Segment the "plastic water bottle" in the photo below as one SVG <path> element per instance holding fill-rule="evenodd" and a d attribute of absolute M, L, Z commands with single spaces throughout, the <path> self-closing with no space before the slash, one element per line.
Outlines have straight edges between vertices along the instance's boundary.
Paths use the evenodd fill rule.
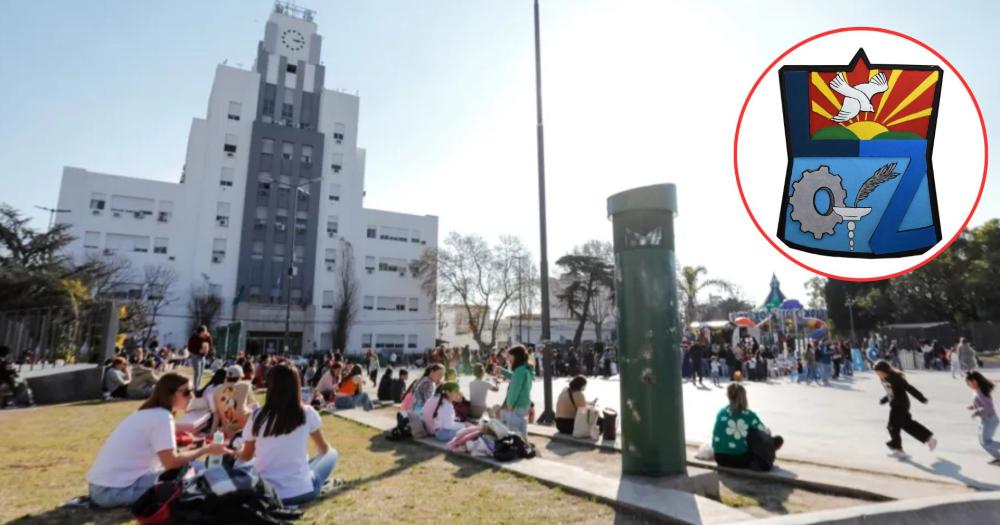
<path fill-rule="evenodd" d="M 222 465 L 222 455 L 212 455 L 208 457 L 207 464 L 209 468 Z M 223 443 L 225 439 L 224 433 L 220 430 L 217 430 L 214 434 L 212 440 L 213 444 L 219 443 Z"/>

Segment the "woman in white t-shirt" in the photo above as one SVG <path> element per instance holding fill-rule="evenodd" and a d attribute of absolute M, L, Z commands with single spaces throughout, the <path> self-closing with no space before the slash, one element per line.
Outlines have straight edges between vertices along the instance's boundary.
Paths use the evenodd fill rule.
<path fill-rule="evenodd" d="M 267 395 L 264 405 L 250 416 L 242 433 L 245 443 L 238 457 L 245 462 L 253 460 L 255 468 L 262 478 L 273 486 L 277 494 L 286 505 L 299 505 L 317 498 L 324 484 L 334 469 L 339 458 L 339 453 L 328 444 L 321 430 L 322 423 L 319 415 L 311 406 L 303 405 L 301 397 L 301 384 L 298 371 L 284 363 L 273 367 L 268 373 L 267 386 Z M 308 457 L 308 441 L 310 437 L 319 452 L 311 461 Z"/>
<path fill-rule="evenodd" d="M 89 495 L 92 502 L 99 507 L 114 507 L 131 505 L 149 488 L 154 485 L 161 471 L 179 468 L 204 455 L 223 455 L 233 453 L 223 444 L 215 444 L 179 453 L 176 448 L 174 413 L 186 410 L 192 398 L 192 389 L 188 378 L 171 372 L 160 378 L 150 396 L 138 409 L 119 424 L 105 442 L 86 477 L 89 484 Z"/>

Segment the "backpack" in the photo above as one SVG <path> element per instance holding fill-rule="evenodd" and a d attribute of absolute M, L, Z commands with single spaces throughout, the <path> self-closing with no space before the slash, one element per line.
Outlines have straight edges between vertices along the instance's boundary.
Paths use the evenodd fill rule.
<path fill-rule="evenodd" d="M 413 438 L 413 434 L 408 425 L 400 426 L 395 427 L 386 433 L 385 439 L 389 441 L 395 442 L 408 440 Z"/>
<path fill-rule="evenodd" d="M 147 490 L 130 508 L 131 512 L 138 523 L 145 525 L 164 525 L 172 522 L 171 505 L 183 492 L 185 480 L 191 468 L 189 464 L 180 468 L 167 471 L 160 475 L 155 485 Z"/>
<path fill-rule="evenodd" d="M 522 439 L 520 435 L 515 434 L 511 434 L 496 441 L 494 453 L 494 459 L 501 462 L 508 462 L 518 458 L 525 459 L 535 458 L 536 454 L 534 446 Z"/>

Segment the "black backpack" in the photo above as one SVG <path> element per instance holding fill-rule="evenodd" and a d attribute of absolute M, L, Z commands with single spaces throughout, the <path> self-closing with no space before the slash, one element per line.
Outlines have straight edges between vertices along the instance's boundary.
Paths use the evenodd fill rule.
<path fill-rule="evenodd" d="M 501 462 L 508 462 L 519 458 L 524 459 L 534 458 L 537 454 L 533 445 L 524 441 L 518 434 L 511 434 L 506 437 L 496 441 L 494 453 L 494 459 Z"/>

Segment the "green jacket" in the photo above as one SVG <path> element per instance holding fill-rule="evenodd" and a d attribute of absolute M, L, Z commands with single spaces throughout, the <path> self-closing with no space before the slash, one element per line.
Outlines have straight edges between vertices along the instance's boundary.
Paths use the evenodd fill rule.
<path fill-rule="evenodd" d="M 530 394 L 533 381 L 533 374 L 530 368 L 525 365 L 521 365 L 512 372 L 504 370 L 503 375 L 510 379 L 505 404 L 513 409 L 530 408 L 531 401 Z"/>

